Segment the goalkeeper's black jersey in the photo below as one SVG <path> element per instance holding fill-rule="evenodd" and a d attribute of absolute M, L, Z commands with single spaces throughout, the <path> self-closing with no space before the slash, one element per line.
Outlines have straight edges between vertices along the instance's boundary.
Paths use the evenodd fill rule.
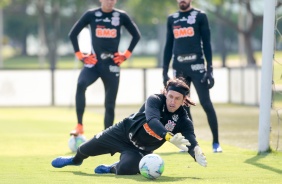
<path fill-rule="evenodd" d="M 202 11 L 193 8 L 186 12 L 181 12 L 179 11 L 173 14 L 168 16 L 167 21 L 167 29 L 166 42 L 164 51 L 163 66 L 168 69 L 172 55 L 173 57 L 174 64 L 186 64 L 190 65 L 193 63 L 203 63 L 203 52 L 206 59 L 207 64 L 211 66 L 212 64 L 212 53 L 210 41 L 210 30 L 208 20 L 206 14 Z"/>
<path fill-rule="evenodd" d="M 194 133 L 194 129 L 193 125 L 191 121 L 188 117 L 186 112 L 182 106 L 176 111 L 173 113 L 168 112 L 166 106 L 166 97 L 161 94 L 156 94 L 151 96 L 150 96 L 140 109 L 139 112 L 132 115 L 124 120 L 123 122 L 126 128 L 128 137 L 133 144 L 137 147 L 143 150 L 147 151 L 151 151 L 156 149 L 160 147 L 165 141 L 164 137 L 168 131 L 174 134 L 181 132 L 183 136 L 190 141 L 191 145 L 188 150 L 192 150 L 197 144 L 196 138 Z"/>
<path fill-rule="evenodd" d="M 101 10 L 101 8 L 92 9 L 87 11 L 75 24 L 71 30 L 69 34 L 70 39 L 73 45 L 75 52 L 79 51 L 79 46 L 78 42 L 77 37 L 82 29 L 88 26 L 90 29 L 92 41 L 92 46 L 98 58 L 102 53 L 114 53 L 118 52 L 118 48 L 120 40 L 121 34 L 121 27 L 124 26 L 131 35 L 132 39 L 128 49 L 131 53 L 138 42 L 140 38 L 140 33 L 136 25 L 130 18 L 127 13 L 121 10 L 115 9 L 114 8 L 112 12 L 106 13 Z"/>

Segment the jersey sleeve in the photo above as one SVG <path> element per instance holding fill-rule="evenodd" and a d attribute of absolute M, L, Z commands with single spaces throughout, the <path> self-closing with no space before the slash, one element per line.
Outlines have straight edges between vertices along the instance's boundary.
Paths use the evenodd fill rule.
<path fill-rule="evenodd" d="M 208 19 L 205 13 L 202 13 L 201 16 L 200 26 L 200 30 L 203 46 L 203 50 L 206 60 L 207 63 L 207 67 L 212 67 L 212 52 L 210 36 L 210 29 L 208 21 Z"/>
<path fill-rule="evenodd" d="M 140 39 L 141 37 L 140 31 L 139 30 L 137 26 L 133 20 L 131 20 L 131 18 L 125 13 L 123 14 L 124 20 L 124 24 L 123 24 L 127 31 L 131 34 L 132 38 L 132 39 L 128 48 L 128 49 L 131 53 L 135 47 Z"/>
<path fill-rule="evenodd" d="M 71 41 L 73 48 L 75 52 L 77 52 L 81 49 L 79 49 L 78 38 L 77 38 L 83 28 L 87 26 L 89 24 L 90 20 L 89 20 L 91 16 L 89 11 L 87 11 L 87 12 L 83 14 L 81 18 L 75 23 L 69 33 L 69 37 Z"/>
<path fill-rule="evenodd" d="M 168 17 L 167 22 L 167 28 L 166 41 L 164 49 L 163 60 L 163 68 L 164 72 L 166 71 L 167 74 L 169 66 L 171 60 L 173 47 L 174 37 L 172 28 L 171 23 L 171 17 Z"/>
<path fill-rule="evenodd" d="M 163 108 L 163 104 L 162 99 L 155 95 L 151 95 L 147 100 L 145 104 L 145 114 L 148 125 L 151 130 L 160 137 L 163 138 L 164 138 L 167 132 L 168 132 L 160 121 L 162 108 Z"/>

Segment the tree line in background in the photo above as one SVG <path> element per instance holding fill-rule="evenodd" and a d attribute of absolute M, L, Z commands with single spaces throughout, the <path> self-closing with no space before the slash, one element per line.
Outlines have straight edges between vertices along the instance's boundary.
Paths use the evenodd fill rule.
<path fill-rule="evenodd" d="M 99 0 L 1 0 L 0 5 L 0 40 L 3 40 L 2 44 L 9 44 L 16 48 L 20 51 L 18 55 L 27 55 L 27 40 L 28 36 L 32 35 L 38 38 L 39 42 L 38 58 L 41 64 L 46 60 L 50 63 L 51 69 L 55 69 L 58 56 L 58 43 L 69 43 L 68 33 L 75 22 L 87 9 L 100 6 Z M 238 52 L 245 57 L 248 65 L 256 65 L 257 62 L 254 56 L 254 51 L 261 50 L 262 40 L 263 6 L 265 0 L 209 0 L 208 2 L 204 0 L 192 1 L 192 5 L 205 11 L 209 18 L 211 28 L 213 51 L 221 56 L 222 66 L 226 66 L 226 59 L 229 53 L 233 52 Z M 158 65 L 161 66 L 162 54 L 162 50 L 165 44 L 166 32 L 166 19 L 168 15 L 178 10 L 177 1 L 151 0 L 118 0 L 117 8 L 125 10 L 135 21 L 141 32 L 144 43 L 153 39 L 157 40 L 159 47 L 159 52 L 155 54 L 158 59 Z M 279 12 L 279 8 L 282 4 L 282 0 L 277 0 L 277 12 Z M 277 28 L 281 30 L 281 26 L 278 21 Z M 0 52 L 2 48 L 0 45 Z"/>

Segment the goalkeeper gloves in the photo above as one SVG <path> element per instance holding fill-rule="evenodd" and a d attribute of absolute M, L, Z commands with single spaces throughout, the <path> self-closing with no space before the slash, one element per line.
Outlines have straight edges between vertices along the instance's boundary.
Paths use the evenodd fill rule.
<path fill-rule="evenodd" d="M 195 158 L 198 164 L 199 164 L 204 167 L 207 167 L 207 162 L 206 158 L 204 154 L 199 146 L 195 146 L 194 150 L 195 154 Z"/>
<path fill-rule="evenodd" d="M 114 58 L 113 59 L 116 65 L 117 64 L 119 66 L 126 60 L 130 57 L 132 53 L 128 50 L 124 53 L 122 53 L 118 52 L 114 54 Z"/>
<path fill-rule="evenodd" d="M 98 61 L 95 54 L 88 54 L 86 55 L 82 53 L 79 51 L 75 53 L 76 57 L 85 64 L 90 64 L 95 65 Z"/>
<path fill-rule="evenodd" d="M 188 147 L 186 147 L 191 145 L 189 141 L 186 139 L 185 138 L 181 133 L 178 133 L 174 135 L 172 133 L 168 132 L 167 132 L 165 136 L 165 139 L 171 143 L 173 144 L 180 149 L 184 151 L 188 151 Z"/>
<path fill-rule="evenodd" d="M 213 70 L 212 66 L 211 66 L 207 68 L 207 70 L 204 75 L 201 81 L 203 83 L 207 82 L 208 87 L 209 89 L 213 87 L 214 85 L 214 83 Z"/>

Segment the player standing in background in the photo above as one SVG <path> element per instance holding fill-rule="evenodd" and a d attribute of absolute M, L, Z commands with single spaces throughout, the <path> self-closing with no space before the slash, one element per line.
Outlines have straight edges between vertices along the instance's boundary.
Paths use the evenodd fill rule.
<path fill-rule="evenodd" d="M 76 166 L 81 165 L 84 160 L 91 156 L 96 156 L 105 154 L 109 154 L 113 155 L 117 152 L 121 154 L 119 162 L 117 162 L 111 165 L 101 165 L 95 168 L 94 172 L 98 174 L 110 173 L 114 173 L 118 175 L 133 175 L 139 173 L 139 163 L 143 156 L 151 153 L 163 145 L 167 141 L 179 148 L 184 150 L 188 154 L 192 156 L 196 162 L 205 167 L 207 166 L 206 158 L 197 142 L 192 121 L 188 117 L 183 105 L 189 92 L 189 87 L 182 78 L 177 79 L 171 79 L 165 87 L 162 93 L 149 96 L 146 101 L 137 112 L 133 114 L 107 129 L 96 135 L 91 139 L 79 147 L 75 156 L 65 157 L 57 157 L 51 163 L 53 167 L 60 168 L 72 165 Z"/>
<path fill-rule="evenodd" d="M 173 61 L 172 65 L 174 78 L 180 76 L 184 77 L 190 87 L 192 81 L 197 93 L 201 104 L 207 116 L 208 121 L 213 137 L 213 152 L 222 152 L 222 148 L 220 147 L 218 135 L 218 125 L 216 113 L 210 98 L 209 89 L 213 87 L 214 83 L 212 60 L 212 52 L 210 40 L 210 30 L 208 20 L 206 15 L 203 11 L 193 8 L 191 4 L 192 0 L 177 0 L 179 7 L 179 11 L 169 16 L 167 20 L 167 35 L 163 61 L 163 81 L 165 86 L 169 78 L 168 71 L 171 58 Z M 189 116 L 191 118 L 190 108 L 188 106 L 186 109 Z M 204 55 L 206 60 L 206 67 L 204 60 Z"/>
<path fill-rule="evenodd" d="M 71 135 L 84 134 L 83 123 L 83 116 L 86 103 L 85 94 L 87 87 L 95 82 L 100 77 L 104 85 L 105 91 L 105 108 L 104 127 L 105 129 L 113 125 L 115 110 L 115 106 L 119 83 L 120 73 L 120 65 L 131 56 L 133 50 L 140 39 L 140 33 L 135 23 L 133 22 L 125 11 L 114 8 L 114 7 L 118 0 L 100 0 L 101 7 L 89 10 L 75 23 L 70 32 L 69 36 L 75 52 L 76 57 L 84 63 L 84 66 L 78 78 L 76 94 L 76 111 L 78 124 L 75 129 L 70 132 Z M 77 37 L 84 27 L 88 27 L 90 29 L 92 49 L 92 53 L 88 54 L 85 54 L 80 51 Z M 131 34 L 132 38 L 128 48 L 124 53 L 120 53 L 118 49 L 121 36 L 121 28 L 123 25 L 130 34 Z"/>

